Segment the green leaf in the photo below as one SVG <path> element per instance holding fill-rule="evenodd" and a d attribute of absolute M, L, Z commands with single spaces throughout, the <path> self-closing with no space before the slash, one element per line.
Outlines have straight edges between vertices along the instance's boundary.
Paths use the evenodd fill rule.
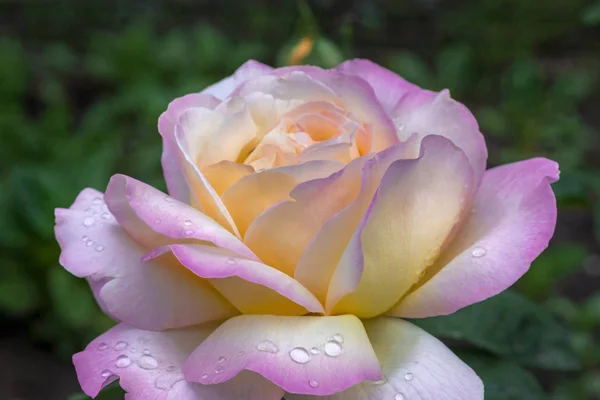
<path fill-rule="evenodd" d="M 544 400 L 548 399 L 542 388 L 533 375 L 528 371 L 519 366 L 517 363 L 505 360 L 501 360 L 492 356 L 470 351 L 459 350 L 455 350 L 458 356 L 470 366 L 477 373 L 484 383 L 485 391 L 485 400 Z"/>
<path fill-rule="evenodd" d="M 532 266 L 529 270 L 519 281 L 517 286 L 521 292 L 525 294 L 529 297 L 538 299 L 545 298 L 553 289 L 558 282 L 575 270 L 581 267 L 587 255 L 587 251 L 585 245 L 574 243 L 563 243 L 552 246 L 535 260 Z"/>
<path fill-rule="evenodd" d="M 464 341 L 499 356 L 508 358 L 528 366 L 562 371 L 576 370 L 580 367 L 577 357 L 569 343 L 569 336 L 567 330 L 555 320 L 549 312 L 519 294 L 508 291 L 490 299 L 463 309 L 451 315 L 424 319 L 413 320 L 413 322 L 435 336 Z"/>
<path fill-rule="evenodd" d="M 451 92 L 460 92 L 468 86 L 469 80 L 474 78 L 470 72 L 471 56 L 471 49 L 465 45 L 460 44 L 445 48 L 439 55 L 437 65 L 438 81 L 440 87 L 449 88 Z"/>
<path fill-rule="evenodd" d="M 390 57 L 386 65 L 389 69 L 395 72 L 408 81 L 423 87 L 431 87 L 435 86 L 435 80 L 428 66 L 415 54 L 408 51 L 404 51 Z"/>
<path fill-rule="evenodd" d="M 584 9 L 581 15 L 582 22 L 587 25 L 591 25 L 591 26 L 600 24 L 600 1 L 596 1 Z"/>

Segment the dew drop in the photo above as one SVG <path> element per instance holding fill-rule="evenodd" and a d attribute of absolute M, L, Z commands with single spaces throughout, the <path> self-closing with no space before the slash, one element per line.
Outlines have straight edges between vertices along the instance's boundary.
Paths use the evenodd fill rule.
<path fill-rule="evenodd" d="M 116 367 L 120 368 L 124 368 L 128 367 L 131 363 L 131 359 L 128 356 L 124 355 L 120 355 L 117 359 L 115 365 Z"/>
<path fill-rule="evenodd" d="M 168 373 L 163 375 L 162 375 L 156 379 L 155 384 L 155 388 L 163 390 L 169 390 L 178 382 L 184 380 L 183 374 L 177 373 Z"/>
<path fill-rule="evenodd" d="M 403 394 L 399 393 L 397 393 L 394 398 L 394 400 L 405 400 L 405 398 Z"/>
<path fill-rule="evenodd" d="M 258 344 L 257 348 L 259 351 L 276 354 L 279 350 L 277 346 L 272 341 L 268 340 L 263 340 Z"/>
<path fill-rule="evenodd" d="M 106 378 L 110 376 L 112 374 L 110 370 L 109 370 L 106 369 L 101 372 L 101 376 L 102 378 Z"/>
<path fill-rule="evenodd" d="M 157 368 L 158 366 L 158 360 L 152 356 L 150 355 L 142 355 L 137 362 L 138 366 L 143 369 L 148 370 L 153 370 Z"/>
<path fill-rule="evenodd" d="M 342 353 L 342 345 L 338 342 L 334 340 L 329 340 L 325 345 L 325 349 L 324 347 L 325 354 L 326 354 L 331 357 L 337 357 L 341 355 Z"/>
<path fill-rule="evenodd" d="M 148 355 L 150 354 L 150 351 L 148 349 L 144 349 L 143 352 L 143 354 Z"/>
<path fill-rule="evenodd" d="M 203 374 L 201 377 L 201 379 L 205 380 L 208 379 L 209 375 L 207 374 Z"/>
<path fill-rule="evenodd" d="M 305 348 L 301 347 L 296 347 L 291 350 L 289 354 L 293 361 L 300 364 L 304 364 L 310 361 L 311 357 L 309 353 Z"/>
<path fill-rule="evenodd" d="M 220 364 L 224 363 L 226 360 L 226 358 L 224 357 L 219 357 L 217 362 Z"/>
<path fill-rule="evenodd" d="M 87 242 L 88 238 L 89 239 L 87 235 L 83 235 L 85 236 L 82 236 L 81 241 L 83 242 Z"/>
<path fill-rule="evenodd" d="M 102 252 L 104 250 L 104 246 L 100 245 L 99 245 L 94 249 L 98 252 Z"/>
<path fill-rule="evenodd" d="M 133 346 L 130 350 L 131 353 L 135 353 L 136 352 L 136 348 L 134 347 Z"/>
<path fill-rule="evenodd" d="M 373 384 L 379 386 L 386 384 L 388 381 L 387 375 L 386 377 L 385 374 L 381 380 L 373 381 Z"/>
<path fill-rule="evenodd" d="M 94 241 L 90 239 L 90 241 L 89 239 L 86 243 L 86 246 L 89 247 L 93 246 L 95 243 Z"/>
<path fill-rule="evenodd" d="M 98 350 L 102 351 L 107 349 L 108 348 L 108 344 L 104 342 L 103 342 L 99 344 L 97 348 L 98 348 Z"/>
<path fill-rule="evenodd" d="M 404 378 L 407 381 L 412 381 L 413 379 L 413 374 L 408 372 L 409 373 L 405 373 Z"/>
<path fill-rule="evenodd" d="M 315 380 L 310 380 L 309 383 L 310 387 L 314 388 L 318 388 L 319 386 L 319 382 Z"/>
<path fill-rule="evenodd" d="M 193 235 L 194 231 L 192 230 L 187 230 L 186 232 L 185 230 L 185 235 L 188 236 L 189 236 Z"/>
<path fill-rule="evenodd" d="M 153 222 L 156 224 L 160 224 L 161 222 L 161 220 L 159 219 L 157 219 Z"/>
<path fill-rule="evenodd" d="M 102 198 L 98 197 L 96 197 L 92 200 L 92 204 L 97 205 L 102 203 L 103 202 Z"/>
<path fill-rule="evenodd" d="M 140 337 L 139 339 L 138 337 L 138 342 L 144 344 L 148 343 L 151 341 L 148 338 L 144 337 Z"/>
<path fill-rule="evenodd" d="M 191 226 L 192 224 L 193 223 L 189 220 L 186 220 L 184 223 L 185 226 Z"/>
<path fill-rule="evenodd" d="M 311 347 L 311 351 L 310 349 L 311 354 L 316 355 L 318 355 L 320 352 L 318 348 L 314 347 L 312 349 Z"/>
<path fill-rule="evenodd" d="M 85 217 L 82 222 L 85 227 L 89 227 L 93 226 L 95 222 L 95 218 L 91 217 Z"/>
<path fill-rule="evenodd" d="M 114 347 L 114 351 L 115 350 L 119 351 L 125 349 L 128 345 L 127 343 L 123 341 L 118 341 Z"/>
<path fill-rule="evenodd" d="M 240 357 L 244 355 L 246 353 L 244 351 L 240 351 L 238 354 L 239 357 L 240 355 Z"/>
<path fill-rule="evenodd" d="M 177 370 L 178 368 L 174 365 L 169 365 L 166 370 L 169 372 L 173 372 Z"/>
<path fill-rule="evenodd" d="M 231 265 L 236 264 L 236 260 L 232 258 L 229 258 L 227 261 L 227 263 Z"/>
<path fill-rule="evenodd" d="M 478 246 L 473 249 L 472 254 L 473 257 L 478 258 L 482 257 L 486 255 L 487 251 L 485 248 Z"/>
<path fill-rule="evenodd" d="M 167 196 L 164 198 L 165 202 L 172 202 L 173 199 L 171 197 Z"/>
<path fill-rule="evenodd" d="M 215 372 L 217 373 L 221 373 L 224 369 L 225 368 L 221 365 L 217 365 L 215 368 Z"/>
<path fill-rule="evenodd" d="M 344 338 L 342 334 L 338 333 L 333 336 L 333 339 L 339 343 L 343 343 L 344 342 Z"/>
<path fill-rule="evenodd" d="M 101 216 L 101 218 L 106 220 L 111 219 L 111 215 L 108 213 L 103 213 Z"/>

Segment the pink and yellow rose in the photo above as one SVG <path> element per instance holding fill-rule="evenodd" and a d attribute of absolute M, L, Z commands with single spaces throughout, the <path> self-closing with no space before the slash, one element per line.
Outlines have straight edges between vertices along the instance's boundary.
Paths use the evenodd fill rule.
<path fill-rule="evenodd" d="M 62 249 L 60 261 L 74 275 L 87 278 L 99 304 L 118 324 L 73 357 L 83 391 L 92 396 L 118 377 L 130 400 L 162 399 L 205 400 L 237 399 L 267 400 L 316 398 L 347 400 L 483 399 L 483 384 L 474 372 L 435 338 L 399 317 L 419 318 L 448 314 L 501 292 L 515 282 L 547 245 L 555 227 L 556 207 L 550 184 L 558 178 L 557 163 L 539 158 L 485 170 L 487 154 L 484 139 L 472 114 L 445 90 L 437 93 L 421 89 L 367 60 L 350 60 L 331 70 L 302 66 L 275 69 L 251 60 L 229 77 L 203 91 L 174 100 L 160 117 L 158 126 L 164 143 L 162 162 L 169 196 L 128 176 L 114 175 L 104 193 L 85 188 L 69 209 L 56 209 L 56 235 Z"/>

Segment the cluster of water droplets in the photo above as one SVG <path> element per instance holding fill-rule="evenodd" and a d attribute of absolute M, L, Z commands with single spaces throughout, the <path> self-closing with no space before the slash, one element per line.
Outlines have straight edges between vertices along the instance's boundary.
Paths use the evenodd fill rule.
<path fill-rule="evenodd" d="M 82 225 L 87 228 L 91 228 L 97 223 L 98 214 L 100 219 L 107 220 L 112 220 L 114 217 L 108 211 L 108 209 L 101 197 L 95 197 L 91 202 L 91 206 L 85 210 L 86 216 L 82 220 Z M 97 252 L 101 252 L 105 249 L 104 245 L 97 243 L 87 235 L 82 235 L 81 240 L 86 247 L 93 247 Z"/>
<path fill-rule="evenodd" d="M 148 371 L 160 371 L 160 364 L 158 359 L 152 355 L 150 349 L 144 349 L 139 357 L 135 359 L 124 353 L 128 349 L 131 354 L 137 353 L 137 349 L 124 341 L 119 341 L 111 348 L 116 352 L 120 353 L 115 360 L 114 365 L 115 371 L 122 369 L 126 369 L 134 365 L 141 369 Z M 184 380 L 184 376 L 177 366 L 171 364 L 165 367 L 163 372 L 155 380 L 155 387 L 162 390 L 169 390 L 178 382 Z M 101 378 L 106 379 L 113 375 L 112 369 L 106 369 L 100 372 Z M 107 351 L 110 347 L 107 343 L 103 342 L 97 345 L 98 351 Z M 137 340 L 143 345 L 149 343 L 148 339 L 142 338 Z"/>

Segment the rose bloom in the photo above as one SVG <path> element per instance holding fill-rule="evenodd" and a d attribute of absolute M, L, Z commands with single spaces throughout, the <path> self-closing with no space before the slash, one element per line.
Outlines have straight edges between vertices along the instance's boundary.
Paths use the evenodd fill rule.
<path fill-rule="evenodd" d="M 419 88 L 382 67 L 365 60 L 351 60 L 329 70 L 306 66 L 274 69 L 254 61 L 247 62 L 231 76 L 200 92 L 175 99 L 160 117 L 158 127 L 164 143 L 162 162 L 169 195 L 127 176 L 114 175 L 104 193 L 85 188 L 69 209 L 56 209 L 56 236 L 62 250 L 60 263 L 75 276 L 87 278 L 101 309 L 119 323 L 73 357 L 82 389 L 93 398 L 105 386 L 119 378 L 128 400 L 167 399 L 200 400 L 243 399 L 251 400 L 308 399 L 418 400 L 483 399 L 483 384 L 476 374 L 437 339 L 402 319 L 445 315 L 504 291 L 519 278 L 550 241 L 556 221 L 555 199 L 550 184 L 559 178 L 556 162 L 538 158 L 485 170 L 487 154 L 484 139 L 472 114 L 445 90 L 437 93 Z"/>

